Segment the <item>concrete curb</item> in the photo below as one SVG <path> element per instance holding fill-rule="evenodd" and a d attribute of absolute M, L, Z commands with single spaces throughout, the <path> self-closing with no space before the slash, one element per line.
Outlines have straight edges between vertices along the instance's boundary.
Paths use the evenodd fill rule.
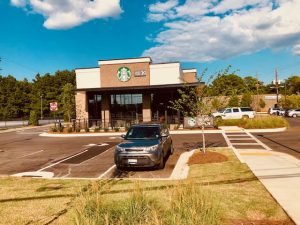
<path fill-rule="evenodd" d="M 88 133 L 68 134 L 60 134 L 46 133 L 47 132 L 40 134 L 40 136 L 45 137 L 104 137 L 115 136 L 119 136 L 123 134 L 126 134 L 126 132 L 122 132 L 112 133 L 111 132 L 105 133 Z M 282 132 L 286 130 L 287 128 L 285 127 L 283 128 L 263 129 L 245 129 L 245 131 L 252 133 L 263 133 L 278 132 Z M 202 134 L 202 131 L 200 130 L 178 130 L 174 131 L 170 131 L 170 134 Z M 223 131 L 221 130 L 205 130 L 204 133 L 207 134 L 222 134 Z"/>
<path fill-rule="evenodd" d="M 169 178 L 171 180 L 179 180 L 186 179 L 188 176 L 189 170 L 190 168 L 187 163 L 190 157 L 193 155 L 196 150 L 195 148 L 194 150 L 190 150 L 192 151 L 182 153 L 179 158 L 174 169 L 173 169 L 172 173 Z"/>
<path fill-rule="evenodd" d="M 252 133 L 270 133 L 275 132 L 273 133 L 278 132 L 282 132 L 286 130 L 287 128 L 285 127 L 283 127 L 281 128 L 264 129 L 245 129 L 245 131 Z"/>
<path fill-rule="evenodd" d="M 70 134 L 57 134 L 49 133 L 43 132 L 45 133 L 42 133 L 38 136 L 47 137 L 99 137 L 116 136 L 121 136 L 122 134 L 126 134 L 125 132 L 111 133 L 86 133 Z"/>
<path fill-rule="evenodd" d="M 5 130 L 0 131 L 0 135 L 2 133 L 6 133 L 18 131 L 27 130 L 39 128 L 45 127 L 49 127 L 53 125 L 51 124 L 46 124 L 48 125 L 37 126 L 29 127 L 25 127 L 13 128 Z"/>

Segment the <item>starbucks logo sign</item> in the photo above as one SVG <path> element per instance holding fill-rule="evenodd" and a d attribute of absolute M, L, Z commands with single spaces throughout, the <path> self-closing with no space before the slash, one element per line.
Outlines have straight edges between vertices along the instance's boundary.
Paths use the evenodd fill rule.
<path fill-rule="evenodd" d="M 131 72 L 129 68 L 127 67 L 122 67 L 118 69 L 118 71 L 117 76 L 120 81 L 125 82 L 129 81 L 131 77 Z"/>

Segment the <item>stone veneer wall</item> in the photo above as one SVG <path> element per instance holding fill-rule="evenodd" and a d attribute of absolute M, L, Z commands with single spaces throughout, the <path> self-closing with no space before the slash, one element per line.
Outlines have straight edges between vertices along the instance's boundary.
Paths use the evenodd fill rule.
<path fill-rule="evenodd" d="M 75 96 L 76 108 L 76 119 L 88 119 L 87 101 L 86 91 L 78 91 Z"/>

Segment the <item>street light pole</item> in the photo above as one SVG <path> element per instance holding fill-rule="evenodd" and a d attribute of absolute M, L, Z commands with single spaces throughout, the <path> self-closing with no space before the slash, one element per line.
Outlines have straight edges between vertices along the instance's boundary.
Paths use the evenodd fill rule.
<path fill-rule="evenodd" d="M 42 110 L 43 102 L 43 95 L 42 94 L 40 95 L 41 101 L 41 110 L 40 108 L 41 114 L 41 121 L 43 118 L 43 108 Z"/>

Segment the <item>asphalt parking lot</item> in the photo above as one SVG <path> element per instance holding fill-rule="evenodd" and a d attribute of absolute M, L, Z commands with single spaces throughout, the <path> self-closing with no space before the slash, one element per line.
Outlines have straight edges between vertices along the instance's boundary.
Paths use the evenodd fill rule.
<path fill-rule="evenodd" d="M 122 139 L 118 136 L 110 137 L 77 137 L 73 138 L 69 137 L 42 137 L 38 135 L 48 129 L 41 127 L 21 131 L 5 133 L 0 134 L 0 175 L 11 175 L 19 173 L 40 171 L 45 172 L 53 172 L 55 177 L 66 178 L 96 178 L 105 176 L 111 178 L 117 177 L 120 178 L 166 178 L 170 176 L 175 165 L 181 153 L 196 148 L 201 145 L 202 135 L 196 134 L 172 135 L 175 150 L 173 155 L 169 157 L 163 170 L 145 170 L 141 169 L 120 171 L 115 168 L 113 158 L 115 145 L 119 143 Z M 207 146 L 221 147 L 227 146 L 222 134 L 206 134 Z"/>
<path fill-rule="evenodd" d="M 101 177 L 110 178 L 168 178 L 171 174 L 176 164 L 179 157 L 182 153 L 199 147 L 202 143 L 202 138 L 201 134 L 182 134 L 172 135 L 175 151 L 167 160 L 165 168 L 162 170 L 141 169 L 119 170 L 115 169 L 113 157 L 115 145 L 122 141 L 121 136 L 103 137 L 42 137 L 38 134 L 47 131 L 48 128 L 42 127 L 30 129 L 6 133 L 0 133 L 0 175 L 12 175 L 24 172 L 34 172 L 38 171 L 47 172 L 53 172 L 55 177 L 62 178 L 97 178 Z M 291 127 L 285 132 L 273 133 L 265 133 L 255 134 L 256 137 L 275 151 L 285 152 L 300 159 L 300 118 L 288 118 Z M 227 145 L 221 134 L 206 134 L 207 147 L 226 147 Z"/>
<path fill-rule="evenodd" d="M 290 126 L 285 132 L 271 133 L 256 133 L 255 136 L 261 141 L 272 149 L 272 150 L 285 153 L 292 155 L 297 158 L 300 159 L 300 119 L 299 117 L 297 118 L 286 118 L 290 125 Z"/>

